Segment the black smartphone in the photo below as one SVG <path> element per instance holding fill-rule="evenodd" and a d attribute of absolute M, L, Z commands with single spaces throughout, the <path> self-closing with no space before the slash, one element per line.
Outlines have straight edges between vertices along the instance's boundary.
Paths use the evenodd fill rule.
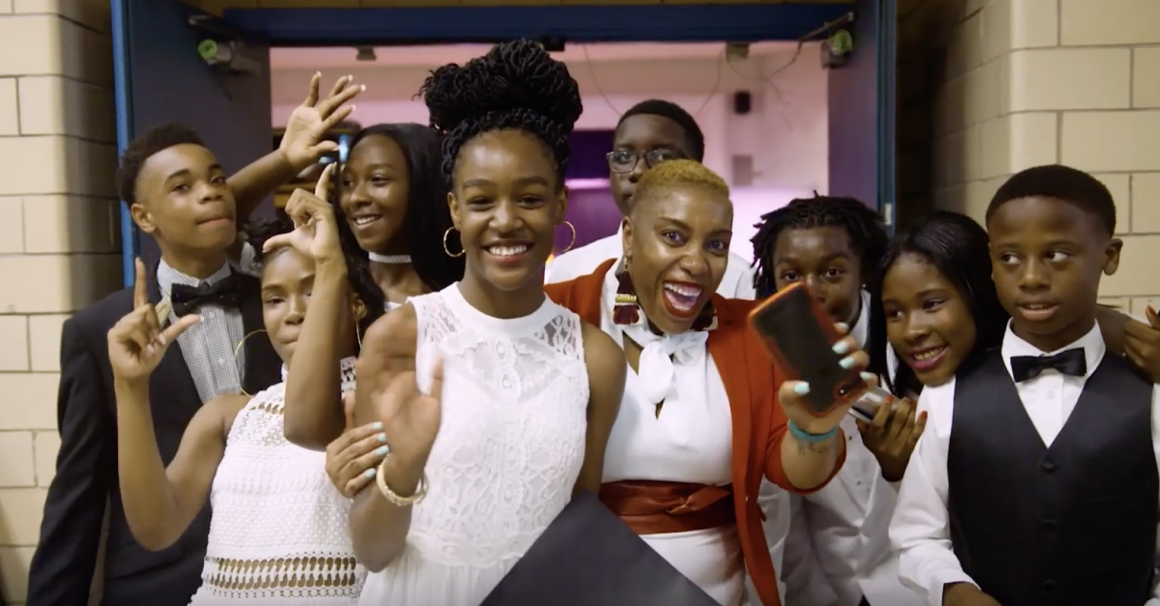
<path fill-rule="evenodd" d="M 898 399 L 888 391 L 880 387 L 872 386 L 865 390 L 855 401 L 851 407 L 849 414 L 857 419 L 871 424 L 880 407 L 885 405 L 892 407 Z"/>
<path fill-rule="evenodd" d="M 804 398 L 809 410 L 816 416 L 824 416 L 838 406 L 861 394 L 866 387 L 859 370 L 842 368 L 840 361 L 847 356 L 835 353 L 832 348 L 842 337 L 836 330 L 832 319 L 803 284 L 798 283 L 778 292 L 765 301 L 749 315 L 750 325 L 763 339 L 772 358 L 788 379 L 809 382 L 811 390 Z"/>

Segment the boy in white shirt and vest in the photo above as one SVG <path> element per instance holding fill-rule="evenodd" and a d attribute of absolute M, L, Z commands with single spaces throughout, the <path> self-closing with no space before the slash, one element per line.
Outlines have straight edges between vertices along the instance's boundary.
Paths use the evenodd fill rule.
<path fill-rule="evenodd" d="M 1100 276 L 1116 272 L 1123 242 L 1115 237 L 1115 205 L 1106 187 L 1090 175 L 1068 167 L 1053 165 L 1032 168 L 1012 176 L 998 191 L 986 211 L 994 279 L 1000 302 L 1012 317 L 1001 346 L 965 362 L 954 380 L 922 391 L 919 407 L 929 412 L 927 428 L 907 468 L 889 535 L 900 551 L 900 576 L 905 583 L 934 606 L 1053 606 L 1057 605 L 1160 606 L 1156 585 L 1158 482 L 1156 387 L 1119 356 L 1109 355 L 1095 318 Z"/>

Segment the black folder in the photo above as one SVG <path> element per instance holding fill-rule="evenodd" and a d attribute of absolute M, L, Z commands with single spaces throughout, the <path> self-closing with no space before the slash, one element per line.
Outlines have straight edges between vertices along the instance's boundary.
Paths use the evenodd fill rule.
<path fill-rule="evenodd" d="M 604 506 L 595 495 L 585 492 L 575 497 L 484 601 L 481 606 L 526 606 L 537 604 L 557 606 L 719 606 L 715 600 L 679 572 Z"/>

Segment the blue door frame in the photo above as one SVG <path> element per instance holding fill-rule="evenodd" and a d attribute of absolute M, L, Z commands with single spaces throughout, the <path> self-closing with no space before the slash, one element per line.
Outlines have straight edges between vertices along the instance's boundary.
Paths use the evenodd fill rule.
<path fill-rule="evenodd" d="M 256 42 L 255 46 L 349 46 L 365 44 L 409 44 L 500 41 L 522 37 L 556 38 L 571 42 L 648 41 L 664 42 L 793 40 L 853 10 L 857 16 L 855 54 L 869 55 L 834 73 L 831 78 L 861 81 L 862 116 L 872 106 L 871 131 L 857 135 L 852 144 L 831 136 L 831 142 L 863 158 L 874 156 L 874 167 L 862 166 L 862 173 L 870 176 L 851 193 L 893 214 L 893 112 L 893 44 L 894 0 L 855 0 L 842 4 L 655 5 L 535 6 L 331 9 L 228 9 L 215 24 L 221 35 Z M 154 53 L 159 49 L 142 47 L 160 44 L 154 36 L 149 45 L 140 42 L 140 34 L 128 28 L 126 3 L 175 3 L 179 0 L 112 0 L 118 139 L 121 152 L 141 127 L 134 122 L 131 64 L 136 53 Z M 126 285 L 133 282 L 133 259 L 140 251 L 135 226 L 122 206 L 122 227 Z M 182 103 L 165 108 L 173 121 L 187 122 L 186 113 L 204 113 L 204 104 L 192 96 Z M 136 82 L 140 89 L 165 84 Z M 852 71 L 871 71 L 857 76 Z"/>

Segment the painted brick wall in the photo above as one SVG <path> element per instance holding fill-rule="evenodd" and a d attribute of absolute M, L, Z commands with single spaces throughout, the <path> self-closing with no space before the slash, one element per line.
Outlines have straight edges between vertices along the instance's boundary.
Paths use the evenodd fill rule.
<path fill-rule="evenodd" d="M 1160 277 L 1151 268 L 1160 253 L 1160 133 L 1160 31 L 1148 25 L 1160 22 L 1160 1 L 1143 0 L 901 0 L 899 30 L 899 196 L 911 216 L 931 207 L 962 211 L 980 220 L 991 196 L 1008 175 L 1031 166 L 1059 162 L 1094 173 L 1108 186 L 1118 203 L 1118 232 L 1126 243 L 1120 271 L 1102 282 L 1104 300 L 1139 314 L 1150 301 L 1160 300 Z"/>
<path fill-rule="evenodd" d="M 0 309 L 0 538 L 0 582 L 10 605 L 24 601 L 28 564 L 36 543 L 45 490 L 53 474 L 59 439 L 56 429 L 55 396 L 59 375 L 58 353 L 61 323 L 69 314 L 118 287 L 120 280 L 113 178 L 116 157 L 112 83 L 112 67 L 107 0 L 0 0 L 0 159 Z"/>

